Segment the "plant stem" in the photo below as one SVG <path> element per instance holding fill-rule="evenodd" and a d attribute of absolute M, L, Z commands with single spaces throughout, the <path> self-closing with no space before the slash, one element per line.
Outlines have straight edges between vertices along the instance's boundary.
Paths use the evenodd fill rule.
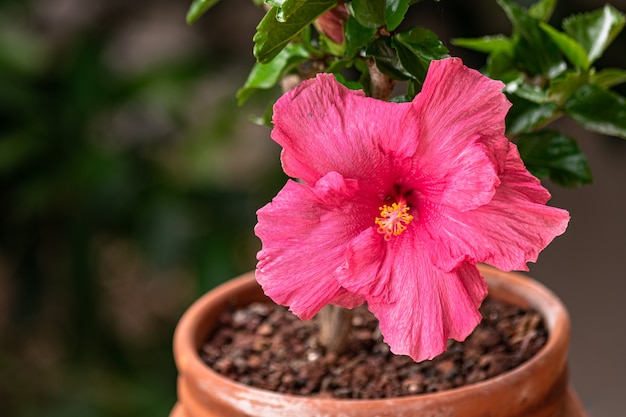
<path fill-rule="evenodd" d="M 368 59 L 368 66 L 371 82 L 370 80 L 371 85 L 370 92 L 372 97 L 381 100 L 388 101 L 391 97 L 396 81 L 391 79 L 382 73 L 377 67 L 374 59 Z"/>
<path fill-rule="evenodd" d="M 327 353 L 331 353 L 338 355 L 342 353 L 347 346 L 350 339 L 352 324 L 352 311 L 345 308 L 329 304 L 322 308 L 316 317 L 319 325 L 319 340 L 321 345 L 325 347 Z"/>

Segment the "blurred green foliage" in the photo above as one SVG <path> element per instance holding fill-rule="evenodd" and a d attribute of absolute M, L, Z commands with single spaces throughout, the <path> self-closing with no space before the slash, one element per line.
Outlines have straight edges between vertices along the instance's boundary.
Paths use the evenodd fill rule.
<path fill-rule="evenodd" d="M 257 242 L 253 234 L 256 209 L 265 203 L 283 181 L 267 128 L 248 128 L 246 112 L 238 112 L 234 91 L 246 76 L 232 71 L 235 62 L 214 57 L 201 46 L 202 31 L 185 26 L 184 4 L 168 17 L 181 35 L 180 46 L 157 45 L 161 58 L 140 60 L 132 44 L 144 40 L 148 10 L 168 10 L 166 2 L 153 1 L 143 9 L 121 2 L 95 2 L 97 12 L 86 5 L 59 13 L 61 5 L 32 1 L 2 3 L 0 12 L 0 234 L 0 416 L 166 416 L 175 401 L 175 372 L 170 345 L 175 324 L 187 305 L 216 284 L 253 268 Z M 195 39 L 198 46 L 183 55 L 184 43 Z M 171 34 L 159 32 L 148 34 L 162 40 Z M 272 163 L 264 164 L 263 152 Z"/>

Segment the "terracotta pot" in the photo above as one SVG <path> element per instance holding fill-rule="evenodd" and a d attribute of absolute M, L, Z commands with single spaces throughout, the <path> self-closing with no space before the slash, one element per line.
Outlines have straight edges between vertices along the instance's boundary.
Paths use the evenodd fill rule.
<path fill-rule="evenodd" d="M 178 372 L 178 402 L 169 417 L 384 417 L 451 417 L 587 417 L 578 400 L 568 385 L 567 356 L 570 333 L 569 317 L 562 303 L 546 288 L 532 279 L 516 273 L 505 273 L 490 267 L 479 266 L 488 283 L 491 296 L 516 305 L 535 308 L 544 317 L 549 333 L 547 344 L 537 355 L 512 371 L 485 381 L 437 393 L 378 400 L 339 400 L 292 396 L 246 386 L 217 374 L 200 360 L 198 351 L 221 311 L 231 304 L 244 305 L 254 301 L 267 300 L 254 278 L 254 273 L 249 273 L 228 282 L 208 293 L 192 305 L 179 322 L 174 337 L 174 353 Z"/>

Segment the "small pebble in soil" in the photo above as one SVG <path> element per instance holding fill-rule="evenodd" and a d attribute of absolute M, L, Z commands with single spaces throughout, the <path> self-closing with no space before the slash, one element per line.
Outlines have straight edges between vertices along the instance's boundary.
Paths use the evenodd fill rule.
<path fill-rule="evenodd" d="M 356 308 L 352 319 L 353 329 L 350 343 L 345 353 L 338 356 L 324 351 L 317 341 L 317 324 L 315 320 L 301 321 L 284 307 L 266 303 L 254 303 L 242 308 L 227 311 L 222 314 L 216 327 L 201 349 L 200 354 L 204 362 L 220 374 L 244 384 L 288 394 L 338 398 L 369 399 L 397 397 L 445 390 L 485 380 L 517 367 L 537 353 L 547 341 L 547 332 L 538 313 L 487 298 L 481 309 L 483 320 L 465 342 L 450 341 L 446 352 L 432 360 L 417 363 L 407 356 L 394 355 L 383 341 L 374 316 L 364 306 Z"/>

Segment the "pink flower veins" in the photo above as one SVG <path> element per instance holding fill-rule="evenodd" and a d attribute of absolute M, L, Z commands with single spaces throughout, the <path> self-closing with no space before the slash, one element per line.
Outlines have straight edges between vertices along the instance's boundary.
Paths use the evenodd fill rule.
<path fill-rule="evenodd" d="M 459 59 L 451 58 L 432 62 L 421 93 L 411 103 L 392 103 L 369 98 L 338 83 L 332 75 L 322 74 L 285 94 L 275 105 L 273 139 L 283 147 L 281 159 L 286 174 L 301 181 L 289 180 L 273 201 L 259 210 L 255 232 L 262 242 L 256 275 L 266 294 L 279 304 L 287 305 L 301 319 L 310 319 L 328 302 L 350 308 L 365 302 L 380 322 L 381 332 L 394 353 L 410 355 L 416 361 L 432 358 L 445 350 L 448 338 L 464 340 L 480 320 L 478 309 L 488 290 L 475 265 L 481 261 L 505 270 L 527 270 L 526 262 L 535 261 L 540 251 L 556 236 L 564 232 L 570 217 L 566 211 L 544 205 L 551 196 L 525 168 L 515 145 L 504 137 L 504 118 L 510 105 L 501 91 L 503 85 L 465 67 Z"/>

